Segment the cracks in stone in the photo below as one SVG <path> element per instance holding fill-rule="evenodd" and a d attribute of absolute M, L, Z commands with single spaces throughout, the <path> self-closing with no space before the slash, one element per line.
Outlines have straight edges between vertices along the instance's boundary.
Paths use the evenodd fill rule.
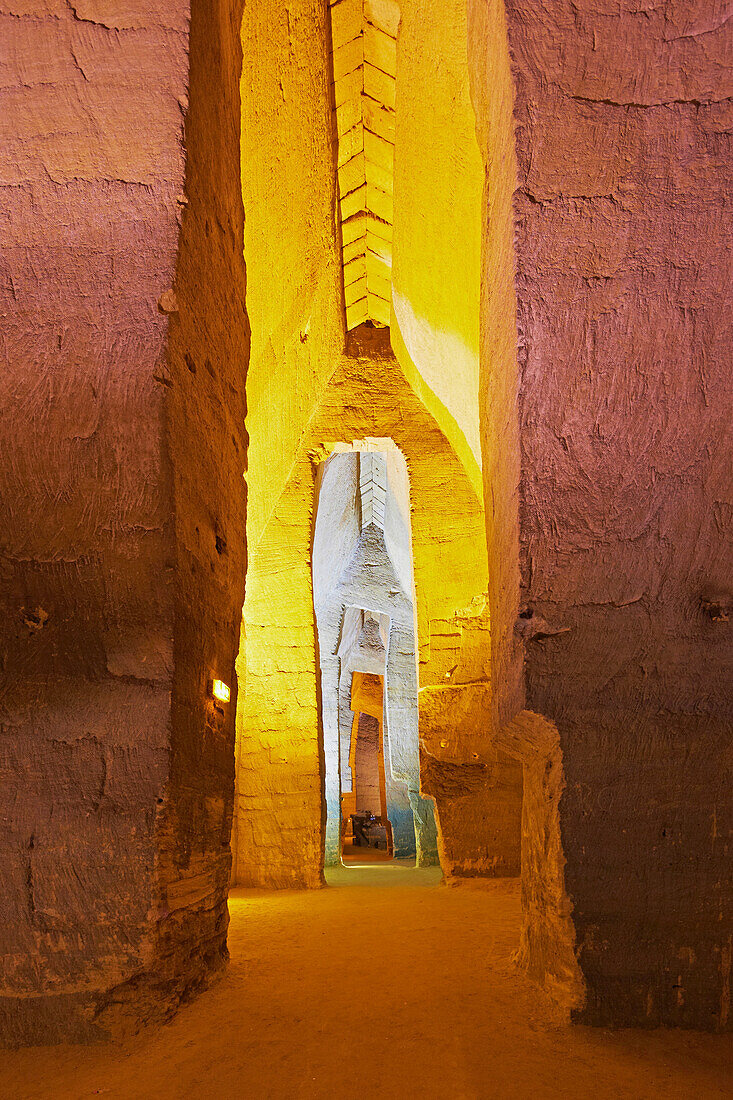
<path fill-rule="evenodd" d="M 619 193 L 615 191 L 588 194 L 577 192 L 567 192 L 563 191 L 556 194 L 541 197 L 531 190 L 528 184 L 524 182 L 517 186 L 514 194 L 526 197 L 532 204 L 542 208 L 559 203 L 569 203 L 574 201 L 594 203 L 598 200 L 607 200 L 622 207 Z"/>
<path fill-rule="evenodd" d="M 101 768 L 102 766 L 99 788 L 97 793 L 92 803 L 92 808 L 95 813 L 99 811 L 100 807 L 105 795 L 107 780 L 108 768 L 106 755 L 102 750 L 101 757 Z"/>
<path fill-rule="evenodd" d="M 86 73 L 84 69 L 80 63 L 74 51 L 73 45 L 70 45 L 70 54 L 76 68 L 82 76 L 85 82 L 89 82 L 89 78 Z"/>
<path fill-rule="evenodd" d="M 25 881 L 30 922 L 34 926 L 37 922 L 37 918 L 35 902 L 35 892 L 33 871 L 32 864 L 32 852 L 35 846 L 35 834 L 31 834 L 28 847 L 29 852 L 26 865 L 26 872 Z"/>
<path fill-rule="evenodd" d="M 651 110 L 656 108 L 683 105 L 693 106 L 697 108 L 729 102 L 733 96 L 724 97 L 720 99 L 684 98 L 680 99 L 660 100 L 656 102 L 647 103 L 592 96 L 585 96 L 577 94 L 567 94 L 567 98 L 577 102 L 604 105 L 625 108 L 631 108 L 645 110 Z"/>
<path fill-rule="evenodd" d="M 112 22 L 106 22 L 99 18 L 93 18 L 80 15 L 71 0 L 66 0 L 68 9 L 74 21 L 105 29 L 112 32 L 131 31 L 146 31 L 157 29 L 180 34 L 188 33 L 165 23 L 155 21 L 142 23 L 136 26 L 121 27 Z"/>
<path fill-rule="evenodd" d="M 577 609 L 596 608 L 608 608 L 619 609 L 631 606 L 639 603 L 643 603 L 648 595 L 646 591 L 635 596 L 621 600 L 616 599 L 598 600 L 575 601 L 571 604 L 565 603 L 561 601 L 543 600 L 543 603 L 552 604 L 554 607 L 559 608 L 566 612 Z"/>
<path fill-rule="evenodd" d="M 157 688 L 168 681 L 159 678 L 138 676 L 131 673 L 116 673 L 110 670 L 108 664 L 106 667 L 107 674 L 116 682 L 121 683 L 127 683 L 133 685 L 141 685 L 153 688 Z"/>
<path fill-rule="evenodd" d="M 51 12 L 44 12 L 43 14 L 14 12 L 3 10 L 0 14 L 2 18 L 22 20 L 26 22 L 41 23 L 45 22 L 49 20 L 56 22 L 60 21 L 60 16 Z"/>
<path fill-rule="evenodd" d="M 110 31 L 117 29 L 109 23 L 106 23 L 99 19 L 92 19 L 80 15 L 71 0 L 66 0 L 67 6 L 72 17 L 76 22 L 85 23 L 95 26 L 100 26 Z"/>
<path fill-rule="evenodd" d="M 691 31 L 670 37 L 664 37 L 664 42 L 674 42 L 686 40 L 693 40 L 718 31 L 729 23 L 733 17 L 733 13 L 729 13 L 724 19 L 712 26 L 703 27 L 703 29 Z"/>

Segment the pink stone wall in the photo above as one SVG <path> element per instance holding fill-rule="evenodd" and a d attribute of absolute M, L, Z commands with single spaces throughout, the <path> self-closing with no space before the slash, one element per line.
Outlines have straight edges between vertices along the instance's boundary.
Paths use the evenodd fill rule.
<path fill-rule="evenodd" d="M 160 299 L 171 309 L 184 195 L 184 117 L 188 103 L 188 4 L 5 0 L 0 7 L 0 194 L 2 353 L 0 377 L 0 873 L 0 1031 L 12 1042 L 97 1034 L 97 1014 L 137 998 L 147 977 L 181 986 L 174 956 L 166 947 L 170 913 L 201 904 L 183 889 L 169 899 L 157 851 L 164 835 L 178 865 L 187 839 L 171 820 L 183 817 L 221 853 L 231 801 L 232 762 L 222 763 L 219 745 L 233 730 L 207 734 L 203 702 L 208 663 L 234 664 L 233 604 L 242 600 L 243 550 L 234 553 L 232 575 L 198 557 L 207 581 L 188 604 L 180 513 L 192 511 L 187 479 L 199 489 L 198 506 L 213 527 L 223 487 L 230 488 L 234 433 L 223 416 L 211 441 L 222 476 L 210 483 L 206 447 L 196 451 L 197 474 L 180 470 L 172 435 L 193 436 L 186 423 L 210 416 L 211 391 L 228 390 L 228 378 L 208 379 L 199 393 L 175 396 L 179 362 L 167 360 L 168 317 L 157 306 Z M 234 144 L 228 140 L 221 105 L 229 68 L 236 93 L 236 60 L 237 26 L 202 2 L 193 13 L 216 29 L 208 59 L 209 169 L 228 154 L 238 186 L 237 99 L 228 100 Z M 173 659 L 185 649 L 189 687 L 199 707 L 188 707 L 189 738 L 201 746 L 198 786 L 192 797 L 198 808 L 176 806 L 175 767 L 186 707 Z M 217 376 L 226 330 L 240 318 L 226 317 L 227 298 L 208 307 L 205 284 L 198 307 L 196 349 L 209 337 L 208 365 Z M 241 257 L 241 220 L 220 202 L 211 230 L 217 249 Z M 199 637 L 221 619 L 232 635 L 219 655 Z M 199 950 L 195 933 L 179 921 L 179 939 L 188 937 L 194 972 Z M 216 881 L 207 894 L 221 925 L 223 900 Z M 141 1013 L 167 1010 L 163 988 Z M 238 497 L 231 508 L 235 518 L 243 509 L 240 456 Z M 199 191 L 200 240 L 206 231 L 201 207 L 211 200 Z M 240 276 L 229 264 L 231 295 Z M 229 546 L 243 536 L 226 528 Z M 212 268 L 199 255 L 199 275 Z"/>
<path fill-rule="evenodd" d="M 723 3 L 618 4 L 617 0 L 506 0 L 515 82 L 519 187 L 515 203 L 520 356 L 521 540 L 526 649 L 527 706 L 549 717 L 560 730 L 567 786 L 560 806 L 567 881 L 589 1000 L 583 1018 L 593 1022 L 730 1027 L 726 1006 L 729 928 L 730 744 L 733 692 L 731 625 L 710 608 L 731 603 L 733 494 L 731 483 L 731 146 L 733 78 L 730 6 Z"/>
<path fill-rule="evenodd" d="M 52 991 L 57 1003 L 91 1004 L 99 993 L 139 970 L 146 948 L 155 852 L 155 806 L 166 776 L 173 613 L 170 584 L 174 567 L 169 477 L 164 473 L 163 410 L 167 390 L 163 382 L 167 319 L 157 308 L 158 297 L 173 282 L 184 166 L 182 131 L 187 62 L 186 6 L 141 7 L 137 14 L 112 4 L 7 1 L 0 19 L 4 45 L 0 105 L 3 349 L 0 462 L 2 588 L 1 854 L 2 1001 L 21 1037 L 31 1036 L 42 1011 L 33 997 Z M 59 1006 L 55 1026 L 63 1033 L 67 1016 Z"/>

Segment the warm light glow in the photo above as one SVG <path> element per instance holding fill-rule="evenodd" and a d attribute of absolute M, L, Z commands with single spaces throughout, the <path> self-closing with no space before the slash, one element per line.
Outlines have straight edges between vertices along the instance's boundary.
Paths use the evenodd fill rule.
<path fill-rule="evenodd" d="M 242 156 L 248 313 L 253 337 L 248 372 L 248 567 L 239 666 L 246 669 L 246 689 L 237 693 L 237 876 L 256 886 L 321 886 L 324 849 L 320 824 L 323 810 L 322 739 L 312 569 L 314 473 L 335 449 L 383 452 L 411 470 L 398 527 L 413 532 L 392 562 L 407 594 L 415 588 L 418 688 L 447 683 L 446 672 L 460 665 L 482 683 L 489 671 L 488 618 L 483 612 L 488 581 L 482 475 L 478 454 L 478 328 L 484 176 L 468 89 L 465 14 L 457 0 L 341 0 L 308 6 L 308 19 L 287 18 L 287 6 L 246 4 L 242 28 Z M 347 242 L 337 222 L 371 215 L 392 230 L 391 211 L 369 204 L 370 183 L 392 198 L 375 154 L 352 188 L 334 169 L 334 138 L 345 156 L 345 134 L 384 137 L 370 127 L 394 122 L 402 151 L 393 163 L 400 180 L 400 216 L 393 225 L 400 238 L 399 317 L 372 315 L 382 326 L 391 318 L 390 334 L 368 328 L 346 343 L 350 304 L 344 297 L 344 262 L 349 268 L 347 285 L 355 292 L 380 276 L 369 255 L 346 253 L 356 241 L 375 253 L 368 229 Z M 394 98 L 381 77 L 376 101 L 362 82 L 380 72 L 393 81 L 394 63 L 368 61 L 367 48 L 390 45 L 369 28 L 399 6 L 405 19 L 403 91 Z M 371 40 L 357 34 L 325 56 L 331 14 L 363 20 Z M 432 55 L 422 45 L 421 12 L 428 13 Z M 338 765 L 328 795 L 339 823 Z M 282 823 L 281 843 L 273 844 L 273 814 Z M 482 644 L 467 642 L 468 663 L 461 664 L 461 644 L 480 635 Z M 320 559 L 327 586 L 336 566 Z M 362 171 L 359 147 L 347 163 Z M 374 118 L 375 102 L 395 114 Z M 323 77 L 332 67 L 338 90 Z M 425 737 L 449 736 L 436 726 Z M 361 507 L 348 515 L 361 523 Z"/>
<path fill-rule="evenodd" d="M 218 679 L 214 679 L 212 685 L 212 691 L 213 697 L 219 701 L 226 703 L 230 701 L 231 692 L 229 687 L 222 681 Z"/>
<path fill-rule="evenodd" d="M 400 0 L 401 24 L 399 33 L 394 158 L 393 258 L 392 280 L 394 316 L 391 323 L 391 344 L 412 385 L 420 385 L 417 374 L 429 392 L 420 394 L 468 469 L 481 463 L 479 432 L 479 326 L 481 289 L 483 204 L 486 174 L 476 134 L 476 118 L 471 100 L 467 45 L 469 8 L 465 0 Z"/>

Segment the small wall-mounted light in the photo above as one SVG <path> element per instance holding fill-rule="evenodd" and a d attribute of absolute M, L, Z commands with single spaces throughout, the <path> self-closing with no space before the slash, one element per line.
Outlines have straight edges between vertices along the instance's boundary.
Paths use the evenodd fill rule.
<path fill-rule="evenodd" d="M 211 686 L 211 694 L 216 700 L 223 703 L 227 703 L 230 701 L 231 693 L 229 686 L 219 679 L 213 679 Z"/>

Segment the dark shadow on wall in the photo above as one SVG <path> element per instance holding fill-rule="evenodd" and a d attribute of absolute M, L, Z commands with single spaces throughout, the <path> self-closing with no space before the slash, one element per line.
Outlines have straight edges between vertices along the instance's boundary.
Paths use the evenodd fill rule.
<path fill-rule="evenodd" d="M 193 0 L 191 17 L 189 106 L 185 121 L 186 182 L 175 290 L 177 311 L 171 314 L 169 352 L 170 386 L 166 422 L 173 488 L 176 555 L 174 660 L 169 782 L 158 815 L 156 975 L 169 983 L 171 1000 L 177 1000 L 201 984 L 226 957 L 234 786 L 235 660 L 238 651 L 246 565 L 245 521 L 246 407 L 245 384 L 250 342 L 245 306 L 244 220 L 240 165 L 241 0 L 229 6 L 213 0 Z M 226 704 L 211 697 L 212 679 L 222 679 L 232 691 Z"/>

